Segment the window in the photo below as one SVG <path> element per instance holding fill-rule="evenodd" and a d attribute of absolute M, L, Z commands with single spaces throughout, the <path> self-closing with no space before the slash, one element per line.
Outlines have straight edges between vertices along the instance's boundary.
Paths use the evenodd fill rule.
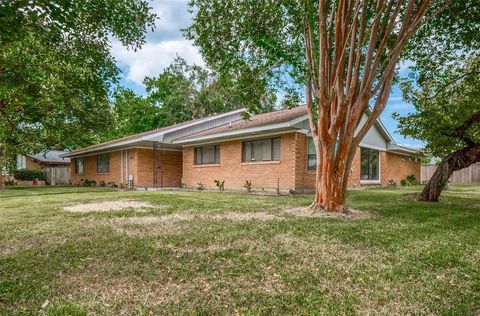
<path fill-rule="evenodd" d="M 110 169 L 109 163 L 110 159 L 109 158 L 109 154 L 99 154 L 101 155 L 97 155 L 97 173 L 109 173 Z"/>
<path fill-rule="evenodd" d="M 211 145 L 213 146 L 209 146 L 199 147 L 195 148 L 194 159 L 194 164 L 196 165 L 213 164 L 219 164 L 220 162 L 220 149 L 219 145 Z"/>
<path fill-rule="evenodd" d="M 268 139 L 259 140 L 251 141 L 247 141 L 243 143 L 243 147 L 242 162 L 268 161 L 280 161 L 280 138 L 270 138 Z"/>
<path fill-rule="evenodd" d="M 315 171 L 317 166 L 317 161 L 316 150 L 314 142 L 312 137 L 308 137 L 307 147 L 307 156 L 308 170 L 311 171 Z"/>
<path fill-rule="evenodd" d="M 76 174 L 81 175 L 83 175 L 84 171 L 84 159 L 82 158 L 77 158 L 76 161 L 76 167 L 75 165 Z"/>
<path fill-rule="evenodd" d="M 379 180 L 379 151 L 366 148 L 361 148 L 361 180 Z"/>

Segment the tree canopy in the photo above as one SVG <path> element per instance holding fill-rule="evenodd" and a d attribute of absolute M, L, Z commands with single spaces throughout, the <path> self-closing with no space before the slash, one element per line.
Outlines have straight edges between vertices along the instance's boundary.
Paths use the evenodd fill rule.
<path fill-rule="evenodd" d="M 426 150 L 435 156 L 443 157 L 470 144 L 480 143 L 480 57 L 469 58 L 462 66 L 453 65 L 445 66 L 443 70 L 432 77 L 417 73 L 416 80 L 403 83 L 404 99 L 415 106 L 415 112 L 403 117 L 395 114 L 399 121 L 399 129 L 402 134 L 408 137 L 412 137 L 426 142 Z"/>
<path fill-rule="evenodd" d="M 14 153 L 32 153 L 47 148 L 71 148 L 89 144 L 93 141 L 110 126 L 111 116 L 108 97 L 111 86 L 117 81 L 118 70 L 109 50 L 111 36 L 132 49 L 139 48 L 144 42 L 144 35 L 147 29 L 154 26 L 155 15 L 150 12 L 146 1 L 89 0 L 83 1 L 9 0 L 0 2 L 0 97 L 0 166 Z"/>
<path fill-rule="evenodd" d="M 137 95 L 130 89 L 120 88 L 115 91 L 113 99 L 113 111 L 115 119 L 115 128 L 108 132 L 106 138 L 110 139 L 141 132 L 215 114 L 242 108 L 249 104 L 254 104 L 255 113 L 272 111 L 278 100 L 274 92 L 265 81 L 257 80 L 255 74 L 244 68 L 241 73 L 232 73 L 220 74 L 207 68 L 196 65 L 189 65 L 182 57 L 178 57 L 156 77 L 146 77 L 144 81 L 147 93 L 145 97 Z M 251 86 L 251 80 L 255 81 L 257 85 Z"/>

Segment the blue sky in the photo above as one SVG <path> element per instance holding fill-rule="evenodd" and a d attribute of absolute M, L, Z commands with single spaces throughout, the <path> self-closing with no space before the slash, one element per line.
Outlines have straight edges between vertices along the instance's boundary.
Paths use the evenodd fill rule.
<path fill-rule="evenodd" d="M 149 32 L 146 37 L 146 43 L 141 49 L 136 51 L 126 49 L 117 41 L 113 40 L 111 50 L 122 72 L 121 85 L 128 87 L 140 94 L 145 95 L 145 89 L 142 83 L 144 76 L 156 76 L 167 66 L 172 62 L 177 54 L 192 64 L 204 65 L 203 61 L 198 49 L 182 36 L 181 29 L 189 25 L 192 17 L 188 11 L 188 0 L 154 0 L 149 3 L 159 18 L 154 32 Z M 398 144 L 413 147 L 420 147 L 424 145 L 417 140 L 405 138 L 397 132 L 397 123 L 392 117 L 392 113 L 397 112 L 404 115 L 414 111 L 414 106 L 403 101 L 399 87 L 395 86 L 390 97 L 386 108 L 381 117 L 382 121 Z M 400 75 L 405 76 L 408 72 L 407 65 L 400 65 Z"/>

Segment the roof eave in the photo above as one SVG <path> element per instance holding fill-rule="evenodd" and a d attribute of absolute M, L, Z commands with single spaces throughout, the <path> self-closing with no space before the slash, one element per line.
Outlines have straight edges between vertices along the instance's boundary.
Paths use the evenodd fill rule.
<path fill-rule="evenodd" d="M 195 137 L 173 140 L 171 144 L 184 144 L 200 142 L 222 138 L 230 137 L 234 137 L 246 134 L 271 130 L 293 127 L 298 123 L 308 118 L 308 114 L 289 121 L 278 123 L 264 125 L 260 126 L 250 127 L 229 131 L 227 131 Z"/>

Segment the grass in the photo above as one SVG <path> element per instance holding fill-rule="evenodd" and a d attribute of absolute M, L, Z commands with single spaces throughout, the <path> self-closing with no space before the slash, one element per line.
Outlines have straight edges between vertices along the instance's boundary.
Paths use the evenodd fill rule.
<path fill-rule="evenodd" d="M 400 189 L 373 189 L 349 192 L 348 205 L 357 209 L 374 212 L 377 216 L 358 220 L 298 217 L 284 210 L 310 205 L 311 196 L 273 197 L 224 193 L 171 191 L 155 192 L 129 192 L 82 188 L 17 188 L 0 193 L 0 315 L 17 314 L 76 315 L 99 314 L 246 314 L 478 314 L 480 307 L 480 186 L 451 186 L 451 191 L 442 195 L 441 203 L 431 204 L 412 201 L 407 195 L 420 188 Z M 64 211 L 63 206 L 94 201 L 117 201 L 122 199 L 133 199 L 148 202 L 156 207 L 143 210 L 130 209 L 108 212 L 73 213 Z"/>

